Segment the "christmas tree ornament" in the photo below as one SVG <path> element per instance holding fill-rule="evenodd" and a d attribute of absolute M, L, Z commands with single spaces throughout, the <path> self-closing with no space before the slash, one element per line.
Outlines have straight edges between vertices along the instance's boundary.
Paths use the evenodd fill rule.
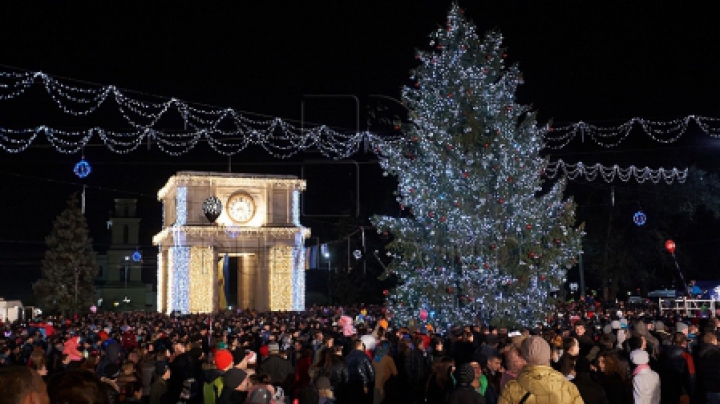
<path fill-rule="evenodd" d="M 633 222 L 638 226 L 643 226 L 646 222 L 647 218 L 644 212 L 642 211 L 637 211 L 633 216 Z"/>
<path fill-rule="evenodd" d="M 86 178 L 92 171 L 92 169 L 89 163 L 85 160 L 83 156 L 79 162 L 75 164 L 73 171 L 78 178 Z"/>
<path fill-rule="evenodd" d="M 221 214 L 223 208 L 222 203 L 219 198 L 212 196 L 204 200 L 202 206 L 202 210 L 205 216 L 210 223 L 214 223 Z"/>

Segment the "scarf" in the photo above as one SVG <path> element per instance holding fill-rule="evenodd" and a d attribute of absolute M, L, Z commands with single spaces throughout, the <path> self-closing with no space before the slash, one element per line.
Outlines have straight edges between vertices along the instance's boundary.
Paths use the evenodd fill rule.
<path fill-rule="evenodd" d="M 639 372 L 645 369 L 650 369 L 649 365 L 647 364 L 641 364 L 637 366 L 633 372 L 633 376 L 637 375 Z"/>

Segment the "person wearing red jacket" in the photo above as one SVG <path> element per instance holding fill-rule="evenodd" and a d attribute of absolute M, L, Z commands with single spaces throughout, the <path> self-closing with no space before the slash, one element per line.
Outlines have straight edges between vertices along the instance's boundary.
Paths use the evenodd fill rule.
<path fill-rule="evenodd" d="M 71 362 L 71 367 L 79 367 L 79 366 L 83 359 L 82 353 L 79 351 L 78 347 L 80 343 L 80 336 L 76 335 L 72 335 L 69 339 L 65 341 L 63 349 L 63 354 L 67 354 Z"/>

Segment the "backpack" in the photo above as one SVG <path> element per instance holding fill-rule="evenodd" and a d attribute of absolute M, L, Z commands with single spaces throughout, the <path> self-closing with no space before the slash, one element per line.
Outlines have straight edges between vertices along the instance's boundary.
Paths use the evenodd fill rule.
<path fill-rule="evenodd" d="M 224 387 L 224 377 L 218 377 L 209 383 L 204 383 L 203 388 L 203 394 L 204 404 L 216 404 L 218 398 L 221 394 Z"/>

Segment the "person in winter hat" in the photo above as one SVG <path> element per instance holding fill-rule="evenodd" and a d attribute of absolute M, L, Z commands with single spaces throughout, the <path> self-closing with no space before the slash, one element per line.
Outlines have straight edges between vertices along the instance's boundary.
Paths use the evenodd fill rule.
<path fill-rule="evenodd" d="M 576 386 L 569 381 L 560 373 L 550 367 L 551 350 L 549 345 L 542 337 L 532 336 L 523 341 L 521 348 L 526 364 L 516 379 L 508 382 L 503 390 L 498 402 L 500 404 L 513 404 L 518 403 L 525 397 L 525 404 L 584 404 Z"/>
<path fill-rule="evenodd" d="M 447 401 L 448 404 L 485 404 L 486 402 L 485 398 L 479 393 L 475 389 L 472 385 L 475 375 L 473 367 L 468 363 L 464 363 L 457 367 L 454 374 L 457 384 L 454 390 L 450 394 Z"/>
<path fill-rule="evenodd" d="M 649 356 L 647 352 L 640 349 L 636 349 L 630 353 L 631 362 L 637 366 L 633 372 L 633 377 L 632 381 L 634 402 L 636 404 L 656 404 L 660 403 L 661 392 L 660 389 L 660 379 L 658 374 L 649 367 Z"/>

